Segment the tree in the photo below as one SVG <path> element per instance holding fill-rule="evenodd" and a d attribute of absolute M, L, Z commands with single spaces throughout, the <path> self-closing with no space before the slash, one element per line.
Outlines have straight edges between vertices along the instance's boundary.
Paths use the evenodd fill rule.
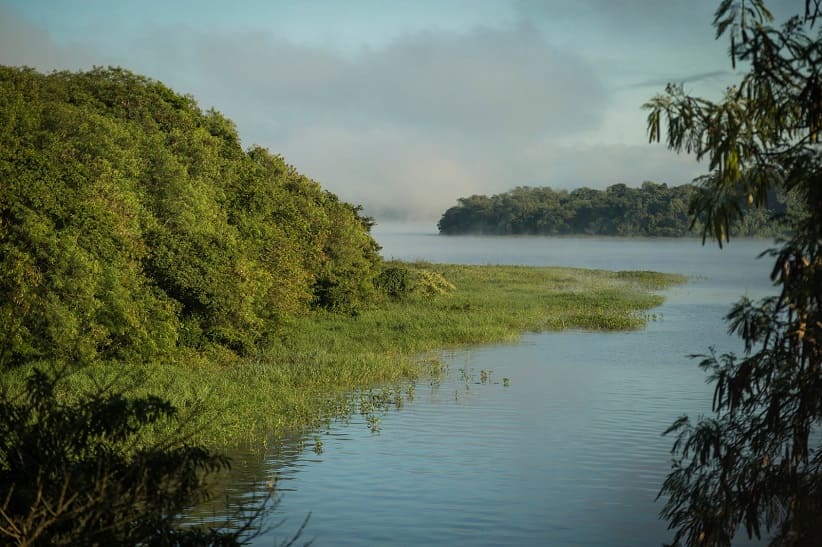
<path fill-rule="evenodd" d="M 710 173 L 699 179 L 699 190 L 690 205 L 692 222 L 702 221 L 703 237 L 727 242 L 730 227 L 741 217 L 744 205 L 763 208 L 769 192 L 776 188 L 803 202 L 804 215 L 791 217 L 791 235 L 768 253 L 775 259 L 772 278 L 780 294 L 757 303 L 743 298 L 727 315 L 729 330 L 744 341 L 743 355 L 709 353 L 700 364 L 715 385 L 712 415 L 694 422 L 684 415 L 666 431 L 675 434 L 672 469 L 659 494 L 666 500 L 661 515 L 675 531 L 674 544 L 729 545 L 742 526 L 750 538 L 769 534 L 772 545 L 822 545 L 822 449 L 819 426 L 822 421 L 822 312 L 822 151 L 819 140 L 822 118 L 822 36 L 815 26 L 822 6 L 819 0 L 806 0 L 804 11 L 777 28 L 763 0 L 722 0 L 714 16 L 716 35 L 730 37 L 730 62 L 746 67 L 740 81 L 717 102 L 688 96 L 681 86 L 673 85 L 647 103 L 650 141 L 665 139 L 669 149 L 688 152 L 708 161 Z"/>
<path fill-rule="evenodd" d="M 133 398 L 111 389 L 82 396 L 74 402 L 67 402 L 58 396 L 55 389 L 62 377 L 35 369 L 28 378 L 25 392 L 15 395 L 5 389 L 0 392 L 0 544 L 21 545 L 242 545 L 255 536 L 258 511 L 233 530 L 179 526 L 179 515 L 188 507 L 207 498 L 209 475 L 228 467 L 228 459 L 204 448 L 185 444 L 179 435 L 146 443 L 145 432 L 153 426 L 176 418 L 176 410 L 170 404 L 155 397 Z"/>
<path fill-rule="evenodd" d="M 330 272 L 350 285 L 352 295 L 363 300 L 374 292 L 372 281 L 381 262 L 366 218 L 277 157 L 258 147 L 243 152 L 234 124 L 214 111 L 202 112 L 192 98 L 177 94 L 159 82 L 115 68 L 41 75 L 30 69 L 0 66 L 0 275 L 0 545 L 235 545 L 253 536 L 256 519 L 246 514 L 236 529 L 204 529 L 179 526 L 180 511 L 207 497 L 207 479 L 228 465 L 228 460 L 173 433 L 157 441 L 160 432 L 179 418 L 172 404 L 155 397 L 137 397 L 112 388 L 88 394 L 68 378 L 70 371 L 92 366 L 91 378 L 108 366 L 137 368 L 144 364 L 206 359 L 225 365 L 279 334 L 278 328 L 291 317 L 310 310 L 317 278 Z"/>
<path fill-rule="evenodd" d="M 275 338 L 289 319 L 319 306 L 344 312 L 374 300 L 373 281 L 382 266 L 367 218 L 278 157 L 259 146 L 243 151 L 234 124 L 215 111 L 202 112 L 193 98 L 176 93 L 161 83 L 119 68 L 40 74 L 31 69 L 0 66 L 0 368 L 22 366 L 34 359 L 86 365 L 102 361 L 133 365 L 178 357 L 178 352 L 216 350 L 227 358 L 252 354 Z"/>

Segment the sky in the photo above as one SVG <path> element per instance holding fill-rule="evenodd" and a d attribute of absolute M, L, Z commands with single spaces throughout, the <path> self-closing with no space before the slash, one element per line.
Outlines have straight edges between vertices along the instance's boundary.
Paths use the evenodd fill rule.
<path fill-rule="evenodd" d="M 30 66 L 42 71 L 87 69 L 96 66 L 120 66 L 161 81 L 179 93 L 192 95 L 203 109 L 215 108 L 235 122 L 244 146 L 263 145 L 345 200 L 360 205 L 379 221 L 398 219 L 435 220 L 461 196 L 501 193 L 518 185 L 603 188 L 619 182 L 635 187 L 648 180 L 676 185 L 688 182 L 706 170 L 692 158 L 647 142 L 642 104 L 671 82 L 683 83 L 690 92 L 716 99 L 736 78 L 727 59 L 727 42 L 715 39 L 710 23 L 717 0 L 252 0 L 229 2 L 218 0 L 0 0 L 0 65 Z"/>

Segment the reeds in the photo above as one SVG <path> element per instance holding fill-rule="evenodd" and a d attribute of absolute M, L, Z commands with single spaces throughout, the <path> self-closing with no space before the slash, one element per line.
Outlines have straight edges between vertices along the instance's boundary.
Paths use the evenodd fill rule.
<path fill-rule="evenodd" d="M 570 329 L 593 330 L 621 330 L 642 328 L 647 318 L 647 310 L 662 303 L 663 297 L 652 292 L 684 281 L 684 277 L 650 272 L 614 272 L 574 269 L 507 266 L 473 266 L 418 263 L 404 266 L 439 274 L 457 288 L 441 294 L 410 294 L 402 299 L 389 298 L 352 316 L 322 312 L 294 319 L 253 356 L 241 358 L 223 353 L 205 351 L 176 356 L 168 361 L 123 370 L 100 364 L 72 376 L 69 390 L 81 390 L 115 380 L 137 393 L 152 393 L 169 400 L 190 418 L 192 439 L 212 445 L 236 445 L 273 439 L 288 431 L 316 428 L 335 417 L 358 412 L 355 390 L 398 383 L 442 370 L 437 351 L 460 346 L 516 341 L 524 332 Z"/>

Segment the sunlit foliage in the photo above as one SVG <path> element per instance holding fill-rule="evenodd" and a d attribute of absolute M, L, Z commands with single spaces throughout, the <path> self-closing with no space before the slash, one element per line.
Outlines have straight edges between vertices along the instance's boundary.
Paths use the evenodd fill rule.
<path fill-rule="evenodd" d="M 96 69 L 81 73 L 59 72 L 43 75 L 29 69 L 0 67 L 0 349 L 0 366 L 13 366 L 27 361 L 56 359 L 80 363 L 107 360 L 136 363 L 167 355 L 176 348 L 215 344 L 243 355 L 276 331 L 284 319 L 317 307 L 350 312 L 371 298 L 380 260 L 377 246 L 369 234 L 370 220 L 262 147 L 243 150 L 233 123 L 214 110 L 202 111 L 191 97 L 177 94 L 162 84 L 121 69 Z"/>

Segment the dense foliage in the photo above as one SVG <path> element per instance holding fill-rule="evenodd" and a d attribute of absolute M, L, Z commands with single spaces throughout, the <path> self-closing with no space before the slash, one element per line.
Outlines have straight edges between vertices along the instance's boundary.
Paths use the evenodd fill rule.
<path fill-rule="evenodd" d="M 185 508 L 207 496 L 207 474 L 226 468 L 228 460 L 201 447 L 187 446 L 178 438 L 156 441 L 147 446 L 135 447 L 142 431 L 159 421 L 175 419 L 175 408 L 156 398 L 130 398 L 111 390 L 103 390 L 70 404 L 55 396 L 56 378 L 37 371 L 28 378 L 26 392 L 15 397 L 6 392 L 0 393 L 0 544 L 31 545 L 240 545 L 253 536 L 253 515 L 234 530 L 178 526 L 179 516 Z"/>
<path fill-rule="evenodd" d="M 245 354 L 274 333 L 285 319 L 315 307 L 350 312 L 371 298 L 379 269 L 378 247 L 369 234 L 371 221 L 284 162 L 282 158 L 256 146 L 244 152 L 233 123 L 214 110 L 202 111 L 191 97 L 178 94 L 160 83 L 121 69 L 97 69 L 81 73 L 57 72 L 46 76 L 25 68 L 0 67 L 0 368 L 38 360 L 58 360 L 76 363 L 111 361 L 137 363 L 168 356 L 175 348 L 214 345 Z"/>
<path fill-rule="evenodd" d="M 644 236 L 677 237 L 688 235 L 694 227 L 689 212 L 689 205 L 696 192 L 694 185 L 669 186 L 645 181 L 640 188 L 632 188 L 622 184 L 615 184 L 603 191 L 584 187 L 573 190 L 553 190 L 548 187 L 519 187 L 507 192 L 492 196 L 476 195 L 458 200 L 458 205 L 450 208 L 443 214 L 438 224 L 440 233 L 448 235 L 465 234 L 486 234 L 503 235 L 526 234 L 553 235 L 580 234 L 618 236 Z M 735 226 L 735 233 L 743 236 L 772 235 L 784 228 L 780 219 L 786 212 L 786 205 L 773 192 L 769 201 L 772 209 L 749 209 L 744 216 L 744 221 Z"/>
<path fill-rule="evenodd" d="M 285 325 L 314 308 L 350 313 L 373 299 L 382 262 L 370 233 L 372 221 L 260 146 L 243 151 L 234 124 L 214 110 L 203 112 L 192 98 L 175 93 L 160 83 L 118 68 L 44 75 L 27 68 L 0 67 L 0 374 L 0 544 L 81 544 L 234 545 L 247 539 L 245 532 L 179 528 L 177 518 L 182 509 L 206 497 L 206 478 L 229 463 L 205 448 L 187 445 L 175 427 L 176 409 L 157 397 L 131 396 L 99 384 L 66 391 L 67 371 L 117 364 L 156 366 L 250 354 L 278 336 Z M 12 379 L 22 365 L 28 380 Z"/>
<path fill-rule="evenodd" d="M 768 535 L 772 545 L 822 545 L 822 347 L 822 149 L 819 138 L 822 127 L 822 31 L 815 27 L 822 3 L 806 0 L 804 15 L 794 16 L 777 28 L 763 0 L 721 1 L 714 18 L 717 36 L 730 35 L 732 63 L 745 63 L 741 81 L 718 102 L 688 96 L 680 86 L 672 86 L 647 104 L 650 140 L 660 140 L 665 129 L 668 148 L 693 152 L 698 159 L 707 159 L 711 173 L 701 178 L 693 212 L 704 221 L 704 235 L 714 237 L 721 245 L 740 216 L 739 198 L 761 208 L 774 188 L 798 196 L 806 213 L 791 219 L 791 236 L 769 254 L 775 258 L 772 277 L 780 293 L 756 303 L 744 298 L 728 313 L 729 330 L 744 341 L 744 355 L 706 355 L 701 364 L 715 384 L 712 415 L 693 422 L 685 415 L 668 429 L 676 435 L 673 465 L 660 494 L 666 500 L 662 515 L 675 531 L 674 542 L 692 545 L 730 545 L 741 528 L 750 536 Z"/>

